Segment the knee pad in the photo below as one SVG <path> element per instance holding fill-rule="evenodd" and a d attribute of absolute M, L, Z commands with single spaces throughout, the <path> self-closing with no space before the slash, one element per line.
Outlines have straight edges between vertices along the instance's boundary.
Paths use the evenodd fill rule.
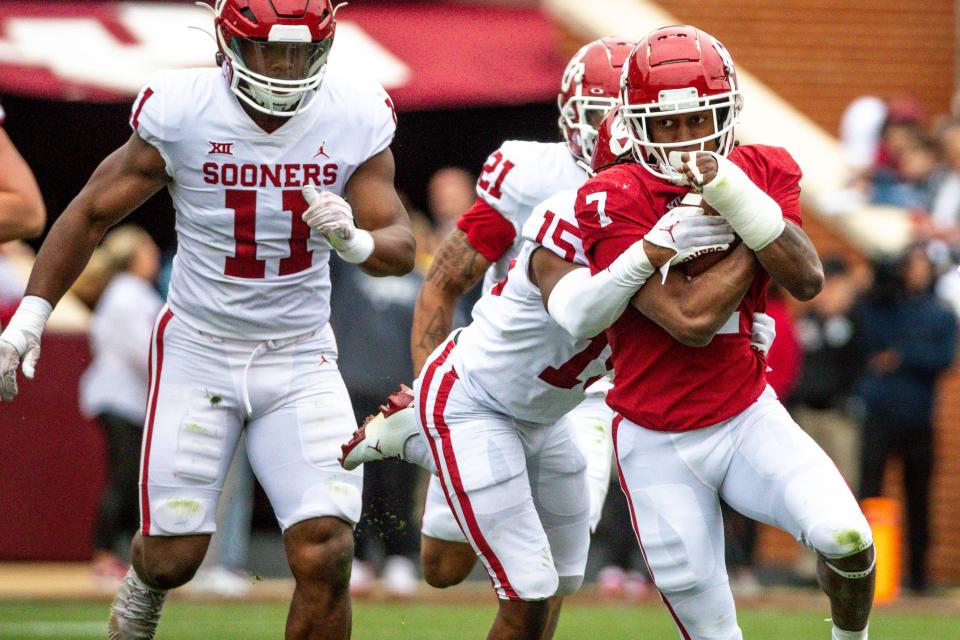
<path fill-rule="evenodd" d="M 555 570 L 552 566 L 545 566 L 541 561 L 537 567 L 528 567 L 526 571 L 516 572 L 510 579 L 510 584 L 520 600 L 528 601 L 538 601 L 545 600 L 557 594 L 559 585 L 559 579 Z"/>
<path fill-rule="evenodd" d="M 813 524 L 808 530 L 806 543 L 825 557 L 834 559 L 854 555 L 870 547 L 873 543 L 872 532 L 864 516 L 858 512 L 855 516 L 841 517 L 828 517 Z"/>
<path fill-rule="evenodd" d="M 198 533 L 212 533 L 215 529 L 216 500 L 214 498 L 195 495 L 170 495 L 150 500 L 150 535 L 163 535 L 174 536 Z"/>
<path fill-rule="evenodd" d="M 558 587 L 555 595 L 557 595 L 566 597 L 575 594 L 582 585 L 584 577 L 583 575 L 577 575 L 575 576 L 560 576 L 558 579 Z"/>
<path fill-rule="evenodd" d="M 556 594 L 559 580 L 550 545 L 545 535 L 533 536 L 536 514 L 535 509 L 516 507 L 488 515 L 483 530 L 483 536 L 491 546 L 492 557 L 481 556 L 482 560 L 490 564 L 487 571 L 501 583 L 508 583 L 520 600 L 533 601 L 543 600 Z M 501 565 L 506 580 L 501 579 L 493 564 L 494 560 Z M 507 591 L 505 584 L 501 599 Z"/>

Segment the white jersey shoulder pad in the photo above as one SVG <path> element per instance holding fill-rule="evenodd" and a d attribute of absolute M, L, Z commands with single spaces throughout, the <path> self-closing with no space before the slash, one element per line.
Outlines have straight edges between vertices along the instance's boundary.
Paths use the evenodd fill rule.
<path fill-rule="evenodd" d="M 567 190 L 555 194 L 538 205 L 524 225 L 522 232 L 524 240 L 540 245 L 571 263 L 587 266 L 584 249 L 575 215 L 576 190 Z"/>
<path fill-rule="evenodd" d="M 354 69 L 342 62 L 330 61 L 320 89 L 320 104 L 314 104 L 312 108 L 331 108 L 323 101 L 330 100 L 336 112 L 346 119 L 342 126 L 354 129 L 364 138 L 360 146 L 365 149 L 368 158 L 387 148 L 392 142 L 395 134 L 397 119 L 393 102 L 389 95 L 379 82 L 363 71 Z"/>
<path fill-rule="evenodd" d="M 509 140 L 489 156 L 481 171 L 476 188 L 478 196 L 516 225 L 523 224 L 520 218 L 534 206 L 556 192 L 581 183 L 586 176 L 564 143 L 547 143 L 527 141 Z"/>
<path fill-rule="evenodd" d="M 211 105 L 215 83 L 224 82 L 220 69 L 203 68 L 195 69 L 161 70 L 156 72 L 143 87 L 133 104 L 129 124 L 143 139 L 155 145 L 179 139 L 191 121 Z"/>

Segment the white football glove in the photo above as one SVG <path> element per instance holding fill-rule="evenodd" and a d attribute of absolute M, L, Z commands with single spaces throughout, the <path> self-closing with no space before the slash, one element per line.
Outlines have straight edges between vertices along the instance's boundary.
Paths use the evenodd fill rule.
<path fill-rule="evenodd" d="M 341 197 L 331 192 L 319 192 L 312 186 L 304 186 L 301 192 L 309 206 L 302 216 L 302 220 L 323 236 L 344 260 L 353 263 L 361 263 L 367 260 L 374 250 L 374 240 L 370 233 L 356 227 L 351 206 Z"/>
<path fill-rule="evenodd" d="M 751 340 L 750 346 L 764 355 L 768 353 L 776 337 L 776 324 L 774 319 L 770 316 L 761 312 L 757 312 L 753 314 L 753 320 Z"/>
<path fill-rule="evenodd" d="M 33 379 L 40 354 L 40 337 L 52 310 L 51 305 L 44 299 L 34 296 L 27 296 L 22 301 L 6 329 L 0 335 L 0 401 L 8 402 L 13 400 L 18 394 L 16 374 L 21 362 L 24 375 L 28 379 Z"/>
<path fill-rule="evenodd" d="M 700 197 L 695 194 L 687 194 L 679 205 L 664 215 L 648 233 L 644 236 L 644 240 L 660 247 L 674 250 L 676 254 L 668 263 L 659 268 L 665 280 L 671 265 L 679 264 L 703 253 L 726 250 L 734 240 L 733 228 L 720 216 L 707 216 L 699 205 Z"/>

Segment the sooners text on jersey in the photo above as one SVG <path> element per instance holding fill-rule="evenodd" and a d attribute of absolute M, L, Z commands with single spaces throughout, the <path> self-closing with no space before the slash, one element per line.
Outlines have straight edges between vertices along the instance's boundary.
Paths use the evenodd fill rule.
<path fill-rule="evenodd" d="M 221 337 L 254 340 L 280 339 L 304 334 L 321 328 L 329 321 L 329 245 L 300 219 L 307 206 L 300 189 L 306 185 L 340 194 L 356 168 L 391 144 L 395 128 L 392 104 L 379 84 L 353 71 L 331 64 L 310 109 L 289 119 L 273 133 L 266 133 L 246 114 L 217 68 L 158 72 L 136 98 L 130 120 L 138 135 L 161 152 L 170 178 L 169 189 L 176 212 L 178 250 L 174 261 L 168 304 L 175 314 L 196 329 Z"/>

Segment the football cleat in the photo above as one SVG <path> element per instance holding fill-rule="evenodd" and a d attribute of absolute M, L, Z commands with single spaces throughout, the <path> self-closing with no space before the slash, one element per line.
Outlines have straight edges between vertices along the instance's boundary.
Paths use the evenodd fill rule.
<path fill-rule="evenodd" d="M 417 433 L 418 429 L 413 407 L 414 398 L 412 390 L 402 384 L 400 390 L 388 397 L 387 404 L 380 407 L 381 411 L 375 415 L 367 417 L 359 429 L 354 432 L 350 440 L 341 446 L 342 453 L 339 462 L 344 469 L 351 470 L 366 462 L 388 459 L 400 459 L 405 441 Z"/>
<path fill-rule="evenodd" d="M 150 640 L 154 638 L 167 592 L 150 589 L 138 578 L 131 566 L 115 597 L 111 609 L 111 614 L 108 626 L 108 640 Z"/>

